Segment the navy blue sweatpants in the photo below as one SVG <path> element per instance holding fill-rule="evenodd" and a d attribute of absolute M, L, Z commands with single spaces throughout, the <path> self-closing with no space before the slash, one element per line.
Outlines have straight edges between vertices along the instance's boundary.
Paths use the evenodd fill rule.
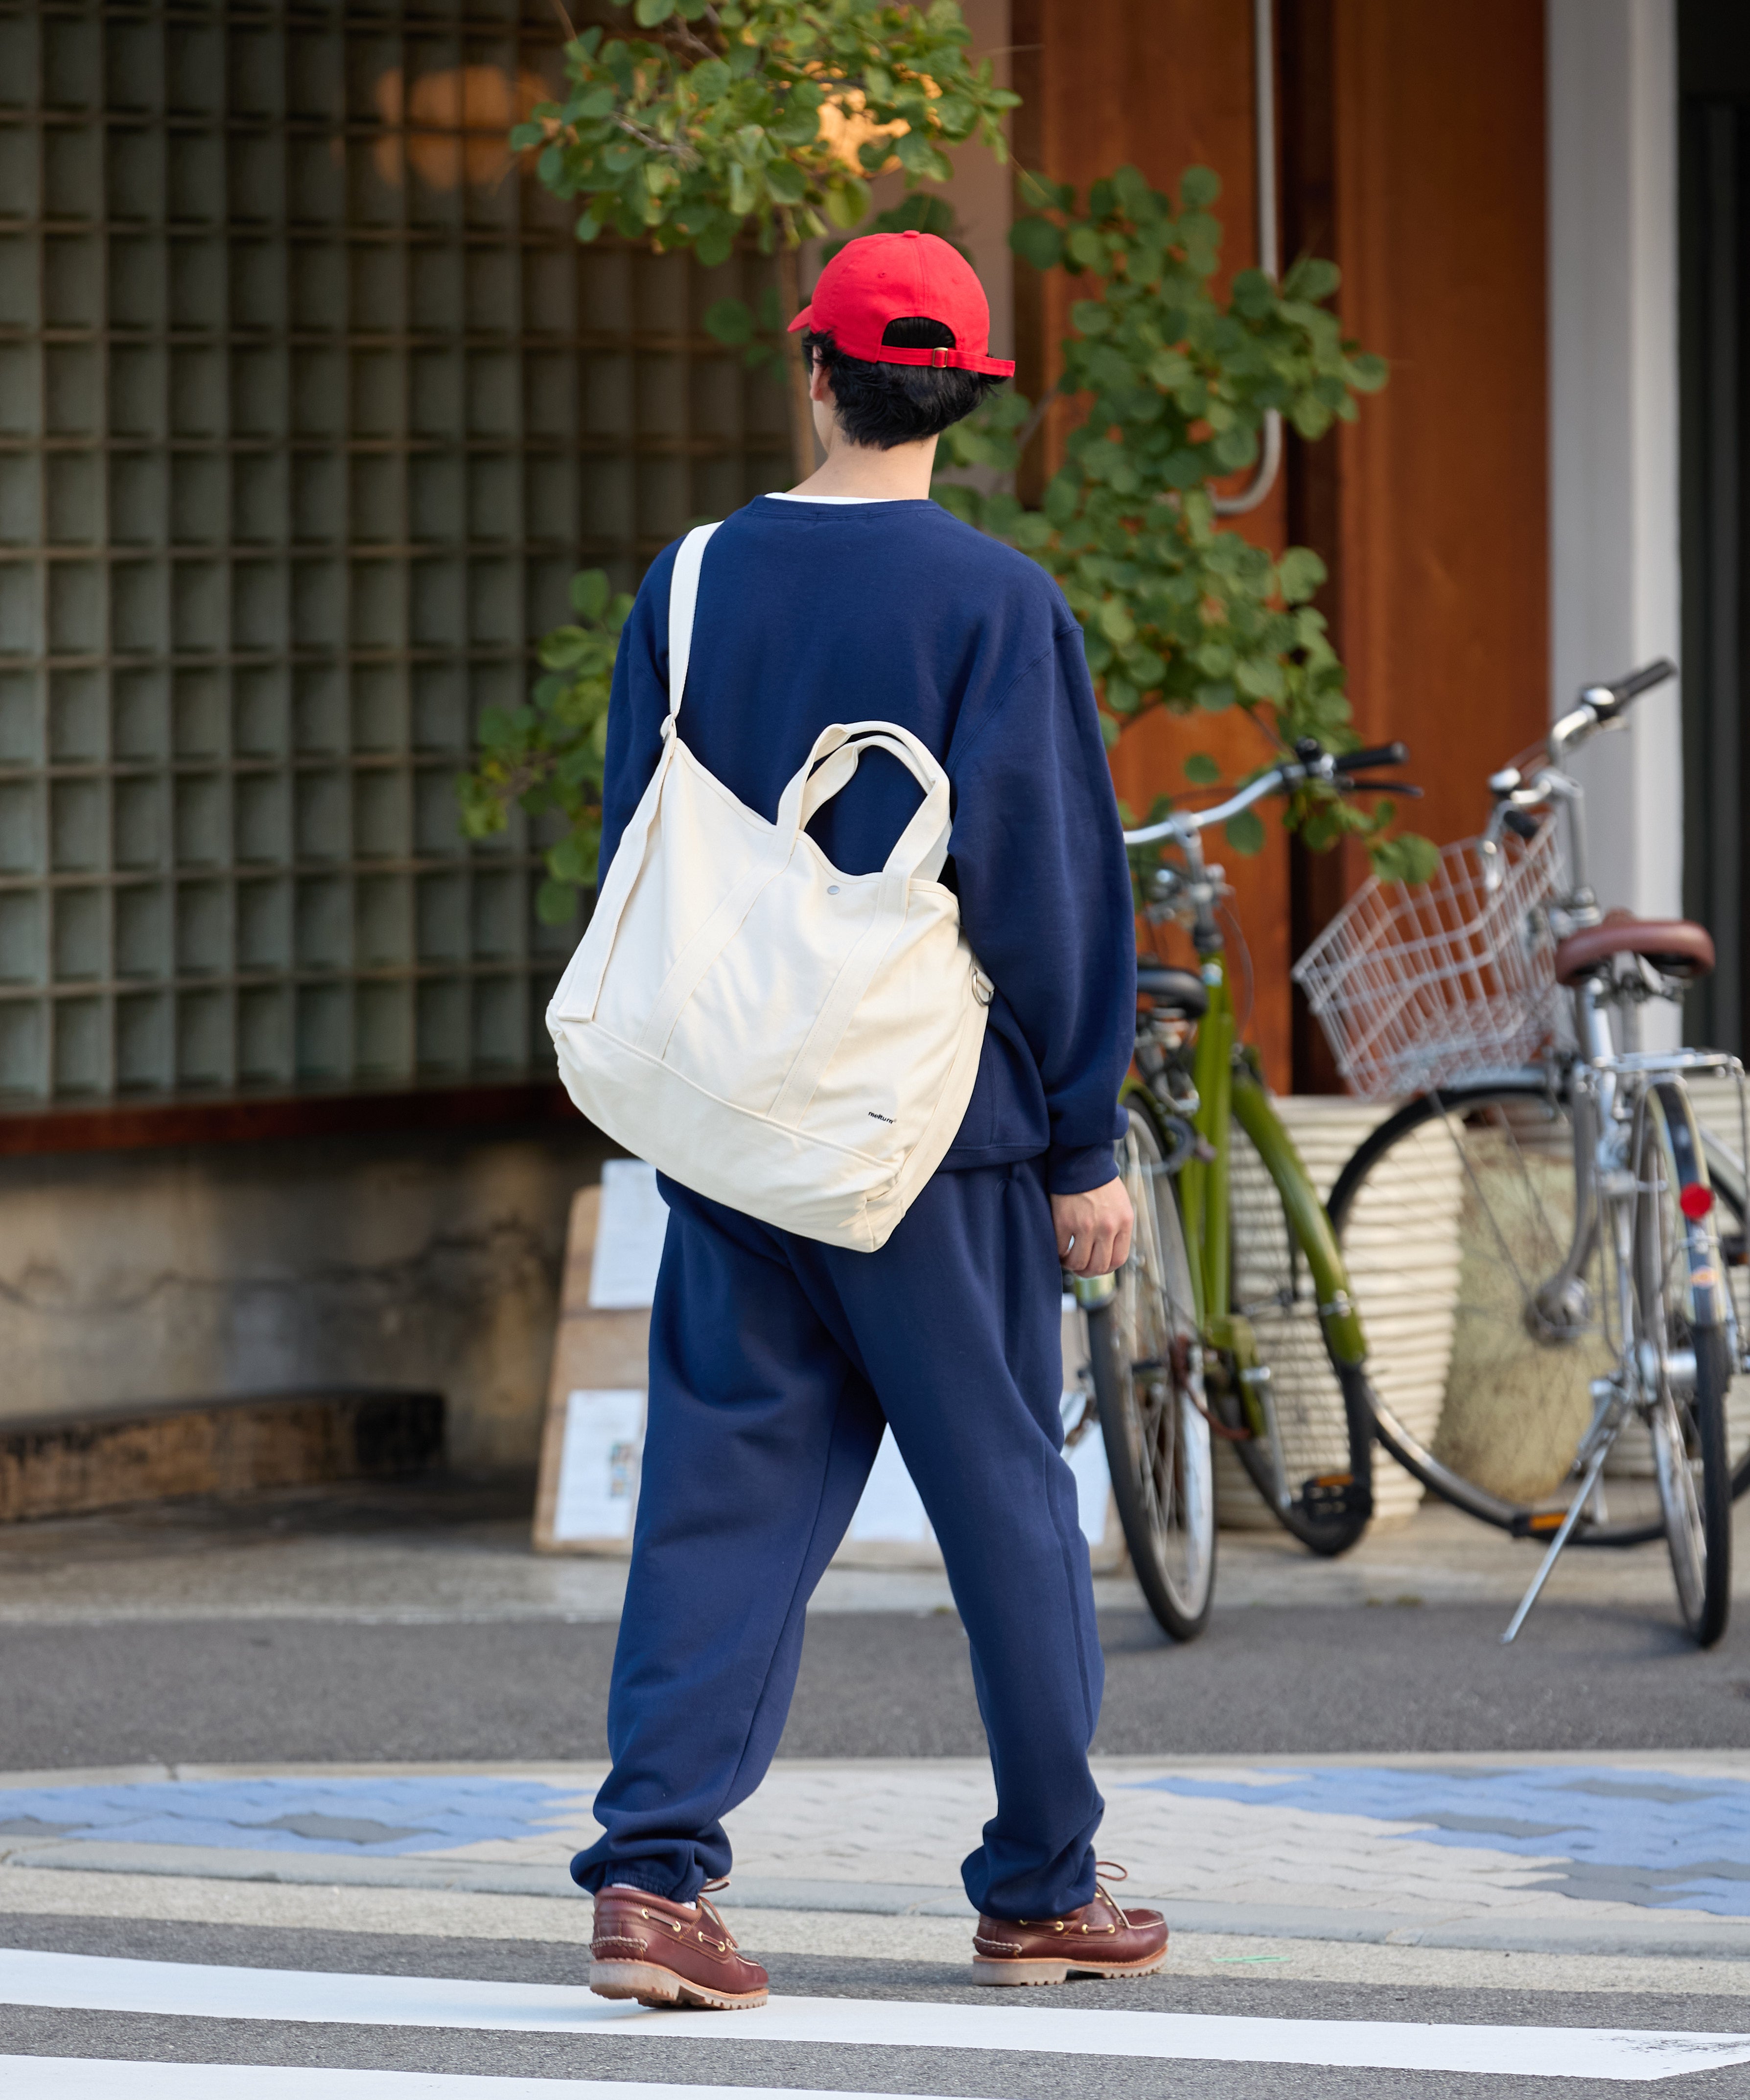
<path fill-rule="evenodd" d="M 936 1531 L 964 1630 L 994 1771 L 998 1808 L 962 1872 L 972 1904 L 995 1917 L 1051 1917 L 1093 1898 L 1093 1836 L 1104 1809 L 1087 1764 L 1104 1686 L 1088 1560 L 1073 1476 L 1061 1456 L 1060 1272 L 1041 1161 L 936 1175 L 879 1252 L 846 1251 L 778 1231 L 664 1182 L 672 1214 L 653 1307 L 648 1425 L 628 1588 L 614 1665 L 607 1724 L 613 1767 L 594 1804 L 606 1834 L 571 1864 L 585 1889 L 620 1882 L 686 1903 L 731 1863 L 722 1817 L 756 1790 L 778 1745 L 798 1670 L 808 1599 L 848 1527 L 888 1421 Z"/>

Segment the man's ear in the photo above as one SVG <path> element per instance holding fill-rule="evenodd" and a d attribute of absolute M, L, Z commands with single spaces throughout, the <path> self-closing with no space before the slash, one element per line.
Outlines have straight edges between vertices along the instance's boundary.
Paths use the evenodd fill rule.
<path fill-rule="evenodd" d="M 809 391 L 810 400 L 830 407 L 834 400 L 829 370 L 822 361 L 817 352 L 810 352 L 811 366 Z"/>

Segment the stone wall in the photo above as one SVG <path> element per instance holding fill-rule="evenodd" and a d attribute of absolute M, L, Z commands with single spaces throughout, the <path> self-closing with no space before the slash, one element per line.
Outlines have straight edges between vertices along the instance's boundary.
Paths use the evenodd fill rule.
<path fill-rule="evenodd" d="M 529 1462 L 537 1452 L 569 1200 L 577 1186 L 598 1179 L 602 1140 L 580 1122 L 522 1132 L 430 1132 L 11 1159 L 0 1171 L 0 1419 L 64 1415 L 126 1401 L 210 1398 L 329 1385 L 381 1385 L 441 1390 L 447 1399 L 451 1458 L 462 1466 Z"/>

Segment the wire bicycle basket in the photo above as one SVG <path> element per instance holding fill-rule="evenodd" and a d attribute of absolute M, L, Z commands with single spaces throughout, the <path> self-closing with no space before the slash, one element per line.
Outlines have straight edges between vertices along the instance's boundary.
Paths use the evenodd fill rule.
<path fill-rule="evenodd" d="M 1554 1008 L 1554 944 L 1545 906 L 1562 888 L 1563 863 L 1557 823 L 1547 818 L 1528 841 L 1510 834 L 1492 854 L 1479 838 L 1444 847 L 1432 880 L 1414 886 L 1370 877 L 1292 969 L 1351 1088 L 1364 1098 L 1393 1099 L 1483 1072 L 1523 1065 L 1553 1032 Z"/>

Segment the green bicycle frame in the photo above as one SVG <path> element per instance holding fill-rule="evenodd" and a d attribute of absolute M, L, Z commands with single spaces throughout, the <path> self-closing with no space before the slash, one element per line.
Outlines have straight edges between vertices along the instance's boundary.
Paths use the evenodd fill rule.
<path fill-rule="evenodd" d="M 1291 1234 L 1307 1259 L 1323 1326 L 1333 1355 L 1343 1364 L 1359 1366 L 1366 1358 L 1366 1341 L 1348 1290 L 1346 1269 L 1328 1216 L 1291 1138 L 1249 1061 L 1236 1056 L 1234 1012 L 1223 956 L 1219 952 L 1205 955 L 1201 972 L 1209 1004 L 1198 1026 L 1192 1074 L 1200 1103 L 1192 1123 L 1203 1145 L 1179 1172 L 1179 1197 L 1192 1271 L 1198 1325 L 1209 1345 L 1232 1354 L 1241 1370 L 1256 1364 L 1255 1343 L 1249 1322 L 1232 1312 L 1230 1231 L 1230 1129 L 1235 1119 L 1258 1152 L 1279 1194 Z M 1143 1083 L 1133 1079 L 1126 1092 Z"/>

